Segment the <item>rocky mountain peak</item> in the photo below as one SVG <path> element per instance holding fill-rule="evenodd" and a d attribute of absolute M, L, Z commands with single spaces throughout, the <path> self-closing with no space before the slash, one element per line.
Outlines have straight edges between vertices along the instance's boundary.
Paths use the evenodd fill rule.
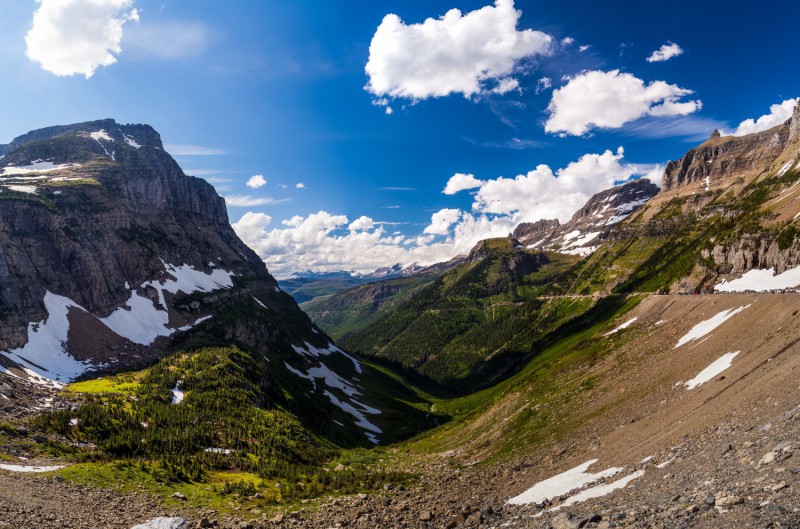
<path fill-rule="evenodd" d="M 800 100 L 798 100 L 793 112 L 792 118 L 790 120 L 790 126 L 788 142 L 793 143 L 800 139 Z"/>
<path fill-rule="evenodd" d="M 666 167 L 663 182 L 664 192 L 676 191 L 696 183 L 706 191 L 730 185 L 731 177 L 739 179 L 745 184 L 767 171 L 780 167 L 779 163 L 796 156 L 796 143 L 800 135 L 800 104 L 795 109 L 792 117 L 784 123 L 770 129 L 742 136 L 722 136 L 715 133 L 705 142 L 687 152 L 681 159 L 669 162 Z"/>
<path fill-rule="evenodd" d="M 609 227 L 619 223 L 659 192 L 659 188 L 647 179 L 640 179 L 599 192 L 591 197 L 583 207 L 575 213 L 570 221 L 562 225 L 556 220 L 541 220 L 534 223 L 522 223 L 513 231 L 512 236 L 519 239 L 520 243 L 530 249 L 550 250 L 581 255 L 587 255 L 592 252 Z"/>

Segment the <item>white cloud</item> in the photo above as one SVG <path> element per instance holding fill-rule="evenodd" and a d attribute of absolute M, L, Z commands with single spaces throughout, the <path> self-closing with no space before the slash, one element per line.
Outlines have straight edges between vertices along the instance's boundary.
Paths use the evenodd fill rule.
<path fill-rule="evenodd" d="M 434 235 L 448 235 L 451 226 L 457 222 L 461 217 L 462 212 L 458 209 L 442 209 L 431 216 L 431 224 L 425 228 L 424 233 Z"/>
<path fill-rule="evenodd" d="M 309 269 L 322 271 L 355 270 L 366 272 L 397 263 L 408 264 L 415 262 L 424 265 L 445 261 L 456 255 L 468 253 L 477 242 L 485 238 L 506 236 L 521 222 L 552 218 L 565 221 L 594 194 L 617 183 L 645 173 L 656 175 L 658 166 L 629 164 L 623 161 L 623 151 L 620 147 L 616 152 L 606 151 L 601 154 L 588 154 L 556 171 L 543 164 L 529 173 L 510 179 L 502 177 L 482 183 L 474 198 L 471 211 L 447 208 L 433 214 L 429 225 L 418 235 L 404 236 L 398 233 L 384 231 L 383 223 L 364 216 L 350 223 L 347 217 L 322 211 L 303 217 L 297 216 L 283 222 L 281 227 L 269 229 L 270 217 L 260 213 L 248 213 L 233 226 L 238 235 L 261 256 L 274 274 L 284 278 L 295 271 Z"/>
<path fill-rule="evenodd" d="M 583 135 L 593 127 L 606 128 L 618 128 L 629 122 L 645 116 L 674 116 L 691 114 L 703 106 L 700 100 L 679 101 L 685 96 L 694 92 L 662 81 L 654 81 L 647 85 L 643 81 L 628 73 L 620 73 L 618 69 L 607 72 L 601 71 L 588 71 L 571 78 L 565 86 L 554 91 L 548 109 L 550 116 L 545 125 L 546 132 L 562 132 L 574 135 Z"/>
<path fill-rule="evenodd" d="M 591 47 L 591 45 L 583 45 L 579 46 L 579 52 L 584 53 L 582 52 L 588 51 Z"/>
<path fill-rule="evenodd" d="M 685 51 L 677 44 L 671 42 L 661 46 L 658 50 L 653 51 L 651 55 L 646 58 L 647 62 L 663 62 L 680 55 Z"/>
<path fill-rule="evenodd" d="M 137 9 L 132 9 L 133 0 L 37 0 L 39 7 L 34 13 L 31 27 L 25 37 L 27 58 L 40 64 L 43 69 L 58 76 L 84 75 L 88 80 L 98 67 L 113 65 L 116 61 L 115 55 L 120 53 L 124 24 L 129 21 L 138 21 L 139 17 Z"/>
<path fill-rule="evenodd" d="M 546 76 L 537 80 L 537 84 L 535 90 L 535 94 L 539 94 L 548 89 L 552 87 L 552 79 Z"/>
<path fill-rule="evenodd" d="M 163 23 L 145 23 L 129 28 L 125 33 L 124 43 L 126 49 L 143 58 L 153 58 L 165 60 L 172 60 L 200 55 L 207 49 L 212 39 L 213 33 L 203 22 L 182 22 L 175 21 Z"/>
<path fill-rule="evenodd" d="M 574 38 L 570 37 L 566 37 L 561 40 L 562 45 L 567 46 L 571 45 L 575 42 Z"/>
<path fill-rule="evenodd" d="M 201 146 L 180 144 L 170 144 L 168 143 L 163 146 L 172 156 L 200 156 L 221 155 L 228 154 L 228 152 L 222 149 Z"/>
<path fill-rule="evenodd" d="M 471 174 L 455 173 L 448 181 L 442 193 L 449 195 L 455 194 L 461 191 L 480 187 L 484 182 L 476 178 Z"/>
<path fill-rule="evenodd" d="M 257 197 L 250 195 L 229 195 L 224 197 L 226 202 L 226 205 L 230 207 L 251 207 L 269 205 L 273 205 L 287 202 L 290 199 L 280 199 L 280 200 L 269 197 Z"/>
<path fill-rule="evenodd" d="M 386 232 L 382 227 L 354 231 L 346 230 L 348 219 L 345 215 L 332 215 L 324 210 L 304 217 L 297 216 L 283 222 L 283 226 L 269 229 L 270 217 L 261 213 L 247 213 L 232 226 L 240 238 L 262 257 L 272 273 L 279 277 L 286 277 L 295 271 L 308 269 L 322 271 L 355 270 L 362 272 L 370 272 L 387 264 L 421 262 L 432 263 L 440 261 L 442 256 L 448 255 L 453 246 L 442 243 L 408 247 L 404 246 L 406 239 L 401 235 Z"/>
<path fill-rule="evenodd" d="M 373 219 L 369 217 L 365 216 L 361 216 L 350 224 L 348 227 L 348 230 L 353 231 L 367 230 L 371 229 L 375 227 L 375 223 Z"/>
<path fill-rule="evenodd" d="M 473 211 L 484 214 L 510 215 L 518 218 L 518 222 L 533 221 L 545 218 L 557 218 L 563 222 L 567 220 L 594 194 L 612 186 L 617 182 L 625 181 L 639 172 L 637 165 L 620 163 L 625 153 L 621 147 L 615 153 L 609 150 L 601 154 L 587 154 L 554 173 L 550 167 L 543 164 L 526 174 L 519 175 L 512 179 L 501 177 L 484 183 L 476 193 L 473 205 Z"/>
<path fill-rule="evenodd" d="M 423 23 L 406 25 L 395 13 L 386 15 L 376 31 L 370 45 L 370 55 L 365 70 L 370 79 L 364 89 L 382 99 L 387 97 L 417 100 L 460 93 L 467 97 L 492 91 L 502 93 L 518 88 L 518 82 L 513 76 L 519 69 L 522 60 L 552 53 L 553 41 L 551 35 L 529 29 L 518 31 L 517 26 L 520 14 L 514 7 L 514 0 L 496 0 L 494 5 L 463 14 L 457 9 L 452 9 L 439 19 L 428 18 Z"/>
<path fill-rule="evenodd" d="M 769 129 L 775 126 L 782 124 L 791 117 L 795 106 L 800 102 L 800 98 L 795 98 L 786 100 L 779 104 L 775 104 L 770 107 L 770 113 L 762 116 L 756 120 L 752 119 L 743 120 L 731 135 L 741 136 Z"/>
<path fill-rule="evenodd" d="M 296 189 L 305 189 L 306 187 L 306 185 L 305 184 L 301 182 L 302 183 L 297 183 L 295 186 Z"/>
<path fill-rule="evenodd" d="M 253 189 L 256 189 L 266 185 L 267 182 L 263 175 L 257 174 L 250 177 L 247 181 L 246 186 Z"/>

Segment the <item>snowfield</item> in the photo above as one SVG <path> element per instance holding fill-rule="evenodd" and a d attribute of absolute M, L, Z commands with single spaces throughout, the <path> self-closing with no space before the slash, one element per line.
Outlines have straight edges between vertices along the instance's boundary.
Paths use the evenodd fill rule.
<path fill-rule="evenodd" d="M 201 317 L 192 324 L 178 328 L 169 327 L 169 315 L 164 292 L 177 293 L 207 292 L 232 286 L 232 273 L 216 268 L 211 274 L 200 271 L 189 265 L 176 266 L 164 263 L 166 278 L 143 283 L 140 288 L 151 287 L 157 291 L 159 306 L 154 305 L 153 301 L 143 296 L 135 289 L 131 289 L 131 296 L 124 306 L 117 309 L 108 316 L 96 319 L 118 335 L 140 345 L 151 345 L 159 336 L 169 336 L 178 331 L 187 330 L 211 317 Z M 71 309 L 90 314 L 87 310 L 68 298 L 47 291 L 43 300 L 48 317 L 40 322 L 29 322 L 25 346 L 0 353 L 19 365 L 32 382 L 58 387 L 93 368 L 102 367 L 87 361 L 78 361 L 66 351 L 69 329 L 68 313 Z M 10 370 L 0 367 L 1 372 L 13 374 Z"/>
<path fill-rule="evenodd" d="M 723 311 L 708 319 L 697 324 L 682 337 L 674 347 L 677 348 L 691 341 L 697 340 L 708 334 L 734 316 L 749 307 L 751 305 L 747 305 L 734 309 L 730 309 Z"/>
<path fill-rule="evenodd" d="M 552 477 L 539 482 L 529 489 L 519 495 L 509 499 L 508 503 L 517 505 L 541 503 L 545 500 L 551 500 L 600 480 L 617 474 L 624 469 L 620 467 L 613 467 L 597 473 L 587 473 L 588 469 L 599 460 L 593 459 L 578 466 Z"/>
<path fill-rule="evenodd" d="M 714 287 L 714 290 L 718 292 L 743 292 L 748 291 L 765 292 L 773 290 L 781 290 L 800 286 L 800 266 L 776 275 L 774 268 L 766 269 L 754 269 L 747 272 L 740 278 L 730 281 L 723 281 Z"/>
<path fill-rule="evenodd" d="M 685 385 L 688 390 L 691 390 L 711 380 L 729 368 L 732 364 L 733 359 L 741 352 L 737 351 L 735 352 L 727 353 L 713 362 L 692 379 L 686 382 Z"/>

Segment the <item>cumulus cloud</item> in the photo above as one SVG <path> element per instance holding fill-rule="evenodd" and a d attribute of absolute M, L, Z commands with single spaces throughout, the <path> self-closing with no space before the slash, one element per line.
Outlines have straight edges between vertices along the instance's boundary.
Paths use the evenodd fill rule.
<path fill-rule="evenodd" d="M 591 45 L 583 45 L 579 46 L 579 52 L 583 53 L 584 52 L 588 51 L 591 47 Z"/>
<path fill-rule="evenodd" d="M 424 233 L 434 235 L 448 235 L 451 226 L 457 222 L 461 216 L 461 211 L 458 209 L 442 209 L 431 216 L 431 224 L 425 228 Z"/>
<path fill-rule="evenodd" d="M 406 24 L 395 14 L 386 15 L 376 31 L 371 42 L 369 59 L 365 69 L 369 79 L 365 89 L 379 98 L 403 98 L 418 100 L 460 93 L 467 97 L 489 92 L 504 93 L 518 88 L 518 81 L 513 77 L 520 69 L 522 60 L 552 53 L 554 39 L 546 33 L 529 29 L 518 31 L 517 26 L 520 14 L 514 7 L 514 0 L 496 0 L 494 4 L 465 14 L 457 9 L 452 9 L 439 19 L 429 18 L 419 24 Z"/>
<path fill-rule="evenodd" d="M 583 135 L 593 127 L 604 128 L 618 128 L 629 122 L 645 116 L 655 116 L 659 117 L 688 115 L 700 109 L 703 104 L 698 100 L 680 101 L 684 97 L 694 92 L 662 81 L 654 81 L 646 85 L 642 80 L 629 73 L 622 73 L 618 70 L 606 71 L 588 71 L 571 78 L 565 86 L 554 91 L 548 109 L 550 115 L 545 125 L 545 131 L 553 133 L 562 132 L 566 134 Z"/>
<path fill-rule="evenodd" d="M 373 229 L 347 230 L 348 218 L 343 215 L 334 215 L 324 210 L 304 217 L 297 216 L 283 222 L 281 227 L 271 227 L 271 217 L 262 213 L 247 212 L 233 227 L 240 238 L 262 257 L 272 273 L 280 277 L 285 277 L 296 271 L 309 269 L 319 271 L 355 270 L 361 272 L 370 272 L 387 264 L 421 262 L 432 263 L 441 260 L 441 256 L 448 255 L 451 246 L 443 243 L 418 246 L 407 246 L 404 236 L 386 232 L 380 225 Z"/>
<path fill-rule="evenodd" d="M 742 121 L 732 134 L 735 136 L 741 136 L 765 130 L 781 124 L 790 118 L 796 105 L 800 102 L 800 98 L 796 98 L 786 100 L 779 104 L 775 104 L 770 107 L 770 113 L 762 116 L 756 119 L 749 119 Z"/>
<path fill-rule="evenodd" d="M 367 230 L 371 229 L 375 227 L 375 223 L 373 219 L 369 217 L 365 216 L 361 216 L 350 224 L 348 227 L 348 230 L 353 231 Z"/>
<path fill-rule="evenodd" d="M 647 62 L 663 62 L 680 55 L 685 51 L 677 44 L 669 42 L 663 45 L 657 50 L 653 51 L 651 55 L 646 58 Z"/>
<path fill-rule="evenodd" d="M 305 189 L 306 187 L 306 185 L 304 183 L 300 182 L 301 183 L 297 183 L 295 186 L 296 189 Z"/>
<path fill-rule="evenodd" d="M 113 65 L 116 61 L 116 55 L 120 53 L 123 34 L 123 27 L 128 21 L 139 21 L 138 11 L 132 8 L 133 0 L 37 0 L 39 6 L 33 16 L 32 24 L 25 37 L 27 57 L 33 61 L 39 63 L 43 69 L 58 76 L 84 75 L 88 80 L 98 67 Z"/>
<path fill-rule="evenodd" d="M 470 212 L 448 207 L 432 214 L 430 224 L 418 235 L 405 236 L 397 232 L 384 231 L 384 224 L 364 215 L 350 223 L 347 217 L 322 211 L 303 217 L 298 216 L 283 222 L 280 227 L 271 227 L 269 216 L 259 213 L 248 213 L 233 226 L 238 235 L 262 257 L 273 273 L 283 278 L 295 271 L 309 269 L 322 271 L 351 270 L 366 272 L 397 263 L 408 264 L 415 262 L 424 265 L 445 261 L 459 254 L 466 254 L 479 241 L 486 238 L 507 236 L 520 222 L 529 222 L 545 218 L 557 218 L 564 222 L 595 193 L 638 175 L 658 176 L 663 167 L 625 163 L 623 149 L 619 148 L 616 152 L 606 151 L 600 154 L 587 154 L 563 168 L 554 170 L 545 165 L 513 178 L 499 178 L 480 182 Z"/>
<path fill-rule="evenodd" d="M 537 80 L 536 88 L 535 89 L 535 93 L 538 94 L 552 87 L 552 79 L 546 76 Z"/>
<path fill-rule="evenodd" d="M 482 181 L 476 178 L 471 174 L 455 173 L 448 181 L 442 193 L 449 195 L 455 194 L 461 191 L 480 187 L 483 183 Z"/>
<path fill-rule="evenodd" d="M 608 150 L 601 154 L 587 154 L 563 168 L 554 172 L 549 166 L 543 164 L 528 173 L 511 178 L 500 177 L 483 183 L 474 198 L 473 211 L 483 214 L 512 215 L 520 222 L 538 220 L 544 218 L 557 218 L 563 222 L 569 219 L 593 194 L 613 186 L 617 182 L 625 181 L 639 172 L 638 166 L 621 162 L 624 156 L 624 151 L 621 147 L 615 152 Z"/>
<path fill-rule="evenodd" d="M 267 182 L 263 175 L 257 174 L 250 177 L 247 181 L 246 186 L 253 189 L 256 189 L 266 185 Z"/>

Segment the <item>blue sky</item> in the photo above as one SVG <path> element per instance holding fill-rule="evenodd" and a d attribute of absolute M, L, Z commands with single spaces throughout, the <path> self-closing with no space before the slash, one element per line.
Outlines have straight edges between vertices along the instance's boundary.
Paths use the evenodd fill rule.
<path fill-rule="evenodd" d="M 659 165 L 680 156 L 716 128 L 740 134 L 781 121 L 793 102 L 772 108 L 800 95 L 796 35 L 784 21 L 798 19 L 800 7 L 796 2 L 672 2 L 667 6 L 649 2 L 477 1 L 334 1 L 78 0 L 4 1 L 0 27 L 3 115 L 0 143 L 38 127 L 110 117 L 125 123 L 147 123 L 154 126 L 186 172 L 208 179 L 228 201 L 231 220 L 239 233 L 280 277 L 298 270 L 370 269 L 399 262 L 434 262 L 468 250 L 479 238 L 506 234 L 518 221 L 557 217 L 564 221 L 593 193 L 628 178 L 659 175 Z M 93 53 L 72 51 L 75 42 L 87 42 Z M 740 129 L 741 122 L 767 115 L 773 117 Z M 261 174 L 265 184 L 250 188 L 245 182 Z M 663 60 L 646 60 L 663 47 Z"/>

